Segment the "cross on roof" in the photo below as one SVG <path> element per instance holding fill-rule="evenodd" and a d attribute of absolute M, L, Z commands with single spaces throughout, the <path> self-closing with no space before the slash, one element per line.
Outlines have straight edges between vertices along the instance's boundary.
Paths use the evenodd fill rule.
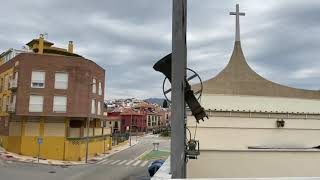
<path fill-rule="evenodd" d="M 239 20 L 239 16 L 245 16 L 245 13 L 243 12 L 239 12 L 239 4 L 236 4 L 236 12 L 230 12 L 230 15 L 235 15 L 236 17 L 236 28 L 235 37 L 235 41 L 240 41 L 240 27 Z"/>

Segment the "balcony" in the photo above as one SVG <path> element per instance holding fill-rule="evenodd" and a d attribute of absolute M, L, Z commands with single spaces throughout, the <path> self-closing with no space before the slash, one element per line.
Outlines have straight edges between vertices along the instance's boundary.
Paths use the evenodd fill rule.
<path fill-rule="evenodd" d="M 14 113 L 16 108 L 15 103 L 10 103 L 12 104 L 7 105 L 7 112 L 10 113 Z"/>
<path fill-rule="evenodd" d="M 9 81 L 9 89 L 12 90 L 16 89 L 17 87 L 17 80 L 15 79 L 13 79 Z"/>

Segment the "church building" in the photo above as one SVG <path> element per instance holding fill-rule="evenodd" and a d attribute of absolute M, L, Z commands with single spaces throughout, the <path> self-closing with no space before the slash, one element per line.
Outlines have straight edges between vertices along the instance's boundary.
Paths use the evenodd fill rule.
<path fill-rule="evenodd" d="M 218 178 L 273 177 L 320 177 L 319 165 L 320 159 L 320 91 L 299 89 L 290 87 L 269 81 L 258 74 L 248 65 L 241 47 L 239 21 L 239 16 L 245 14 L 239 12 L 239 5 L 236 5 L 236 12 L 229 13 L 236 16 L 236 34 L 233 52 L 228 64 L 217 76 L 203 82 L 203 89 L 201 103 L 210 118 L 197 124 L 193 116 L 188 115 L 187 126 L 192 133 L 196 132 L 195 137 L 200 143 L 200 154 L 196 160 L 189 160 L 187 164 L 187 178 Z M 197 84 L 192 87 L 196 92 L 201 86 Z"/>

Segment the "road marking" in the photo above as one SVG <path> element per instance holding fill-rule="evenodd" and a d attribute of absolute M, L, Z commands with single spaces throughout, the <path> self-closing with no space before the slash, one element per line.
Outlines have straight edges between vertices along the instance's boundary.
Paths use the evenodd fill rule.
<path fill-rule="evenodd" d="M 148 162 L 149 161 L 145 161 L 141 164 L 139 165 L 142 167 L 144 167 Z"/>
<path fill-rule="evenodd" d="M 117 160 L 109 164 L 113 165 L 119 162 L 120 161 L 122 160 Z"/>
<path fill-rule="evenodd" d="M 129 165 L 136 160 L 132 160 L 128 162 L 124 165 Z"/>
<path fill-rule="evenodd" d="M 133 166 L 137 166 L 141 161 L 139 160 L 133 164 Z"/>
<path fill-rule="evenodd" d="M 104 159 L 100 161 L 95 164 L 101 164 L 109 160 L 110 159 Z"/>
<path fill-rule="evenodd" d="M 127 160 L 124 160 L 120 162 L 117 164 L 120 165 L 124 164 Z"/>
<path fill-rule="evenodd" d="M 111 159 L 111 160 L 104 163 L 102 164 L 108 164 L 113 162 L 111 161 L 115 161 Z"/>

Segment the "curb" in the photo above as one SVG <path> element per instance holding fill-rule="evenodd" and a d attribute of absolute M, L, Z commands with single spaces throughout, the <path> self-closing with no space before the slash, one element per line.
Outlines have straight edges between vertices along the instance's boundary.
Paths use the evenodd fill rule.
<path fill-rule="evenodd" d="M 25 161 L 21 160 L 18 158 L 12 156 L 11 154 L 12 157 L 9 158 L 4 156 L 8 155 L 10 154 L 4 154 L 7 152 L 5 151 L 0 152 L 1 153 L 0 158 L 1 159 L 5 161 L 20 162 L 20 163 L 33 164 L 37 164 L 52 166 L 60 166 L 64 167 L 71 166 L 77 166 L 86 165 L 95 164 L 105 159 L 110 156 L 120 152 L 124 150 L 128 149 L 136 145 L 140 141 L 136 141 L 138 142 L 132 145 L 133 146 L 128 146 L 128 147 L 115 152 L 111 154 L 109 154 L 102 159 L 97 161 L 91 162 L 90 163 L 90 159 L 88 163 L 70 164 L 59 164 L 51 163 L 53 164 L 40 162 L 38 163 L 37 160 Z M 119 147 L 123 145 L 118 145 L 120 146 L 116 146 L 114 147 Z"/>

